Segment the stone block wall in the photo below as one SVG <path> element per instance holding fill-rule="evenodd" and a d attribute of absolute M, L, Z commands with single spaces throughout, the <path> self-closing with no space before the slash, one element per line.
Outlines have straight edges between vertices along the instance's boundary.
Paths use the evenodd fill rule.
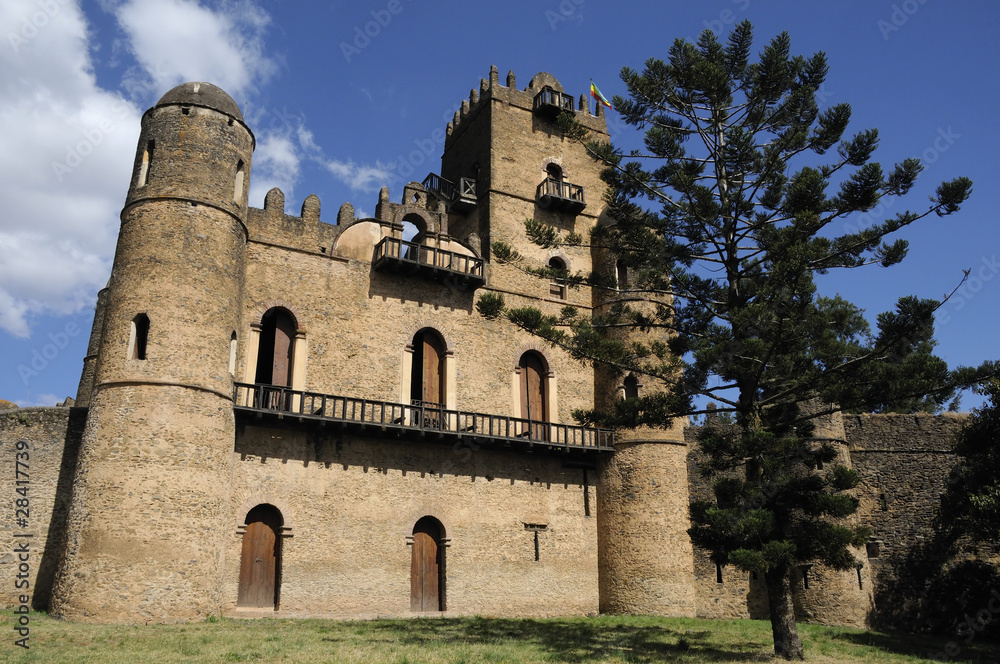
<path fill-rule="evenodd" d="M 450 613 L 495 616 L 546 616 L 597 613 L 598 606 L 596 514 L 587 515 L 587 505 L 595 503 L 594 472 L 585 485 L 582 468 L 562 456 L 484 449 L 454 449 L 451 445 L 434 441 L 352 436 L 328 431 L 248 425 L 239 428 L 235 454 L 230 532 L 226 555 L 225 613 L 241 615 L 236 606 L 241 548 L 237 527 L 256 504 L 272 504 L 280 510 L 288 531 L 282 541 L 280 615 L 362 617 L 410 615 L 410 546 L 407 539 L 419 518 L 430 515 L 443 523 L 446 539 L 446 610 Z M 545 527 L 539 533 L 538 560 L 535 556 L 534 534 L 525 524 Z"/>
<path fill-rule="evenodd" d="M 20 595 L 30 596 L 32 608 L 48 609 L 54 579 L 64 541 L 65 523 L 72 492 L 72 480 L 87 409 L 53 407 L 49 408 L 25 408 L 0 413 L 0 464 L 3 480 L 0 484 L 0 503 L 5 511 L 0 521 L 0 604 L 7 606 L 18 604 Z M 26 526 L 18 525 L 15 500 L 28 498 Z M 28 452 L 21 469 L 27 476 L 15 476 L 15 463 L 19 451 Z M 27 561 L 20 560 L 16 551 L 26 543 L 28 547 Z M 25 450 L 17 450 L 19 440 L 28 443 Z M 15 491 L 19 488 L 28 488 L 24 495 Z M 18 485 L 18 478 L 27 483 Z M 27 562 L 27 569 L 20 566 Z"/>
<path fill-rule="evenodd" d="M 877 625 L 913 630 L 936 627 L 928 624 L 948 622 L 949 617 L 937 614 L 955 612 L 942 604 L 957 600 L 957 595 L 969 591 L 968 580 L 955 579 L 956 586 L 945 592 L 950 599 L 925 601 L 934 593 L 932 586 L 940 582 L 940 577 L 954 562 L 951 544 L 936 527 L 942 496 L 948 488 L 948 478 L 956 459 L 951 450 L 953 442 L 968 415 L 943 414 L 939 415 L 867 415 L 845 416 L 845 426 L 854 465 L 862 480 L 859 512 L 862 522 L 873 528 L 870 563 L 875 582 L 875 604 L 871 619 Z M 976 604 L 971 600 L 958 604 Z"/>

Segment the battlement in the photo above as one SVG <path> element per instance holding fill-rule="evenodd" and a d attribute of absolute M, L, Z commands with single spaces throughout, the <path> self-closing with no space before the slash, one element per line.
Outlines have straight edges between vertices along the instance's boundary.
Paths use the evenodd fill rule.
<path fill-rule="evenodd" d="M 558 80 L 549 73 L 541 72 L 532 77 L 527 86 L 522 90 L 517 89 L 514 71 L 507 72 L 506 85 L 500 85 L 498 70 L 495 65 L 490 68 L 489 78 L 481 79 L 479 90 L 472 89 L 468 99 L 462 102 L 461 109 L 455 112 L 453 120 L 447 124 L 445 151 L 447 151 L 454 140 L 458 138 L 468 123 L 468 119 L 475 116 L 492 101 L 519 108 L 531 112 L 536 112 L 536 98 L 548 90 L 557 93 L 562 101 L 561 106 L 563 110 L 572 111 L 582 125 L 595 132 L 607 134 L 606 119 L 601 104 L 597 105 L 596 115 L 590 113 L 587 93 L 581 94 L 575 104 L 566 103 L 566 99 L 572 99 Z"/>
<path fill-rule="evenodd" d="M 286 214 L 284 194 L 279 188 L 272 188 L 266 196 L 263 209 L 249 207 L 248 222 L 251 241 L 341 260 L 353 259 L 367 261 L 380 257 L 378 247 L 384 247 L 387 240 L 392 240 L 397 249 L 412 243 L 403 242 L 404 223 L 412 223 L 420 231 L 417 243 L 447 259 L 448 265 L 475 262 L 473 268 L 457 270 L 465 276 L 474 271 L 474 283 L 481 283 L 484 278 L 477 237 L 464 238 L 461 243 L 448 235 L 447 215 L 444 205 L 419 183 L 411 182 L 405 185 L 399 204 L 390 202 L 388 187 L 380 190 L 374 218 L 357 218 L 353 206 L 345 201 L 339 209 L 335 225 L 321 220 L 321 202 L 314 193 L 305 199 L 299 216 Z M 448 267 L 435 261 L 430 267 L 441 269 Z M 381 258 L 387 258 L 383 250 Z"/>
<path fill-rule="evenodd" d="M 279 188 L 272 188 L 266 195 L 263 209 L 251 207 L 248 210 L 248 225 L 251 241 L 266 243 L 317 254 L 331 254 L 331 248 L 345 227 L 328 223 L 321 220 L 321 205 L 318 197 L 313 193 L 304 200 L 299 216 L 290 215 L 285 212 L 285 195 Z M 353 223 L 353 208 L 348 215 L 341 214 L 348 223 Z"/>
<path fill-rule="evenodd" d="M 951 454 L 955 436 L 968 418 L 968 414 L 960 413 L 933 414 L 921 413 L 917 414 L 864 414 L 843 416 L 847 439 L 852 453 L 865 452 L 892 452 L 903 453 L 930 452 Z"/>

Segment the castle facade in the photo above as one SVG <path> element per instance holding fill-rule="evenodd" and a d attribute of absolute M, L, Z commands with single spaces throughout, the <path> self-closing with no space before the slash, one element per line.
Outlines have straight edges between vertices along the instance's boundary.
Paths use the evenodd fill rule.
<path fill-rule="evenodd" d="M 679 422 L 660 430 L 608 431 L 578 427 L 570 414 L 653 388 L 645 378 L 592 368 L 501 320 L 486 320 L 475 310 L 476 297 L 488 291 L 555 316 L 565 305 L 596 313 L 629 295 L 626 270 L 596 249 L 537 247 L 524 234 L 527 217 L 582 235 L 605 223 L 599 168 L 579 143 L 562 137 L 554 116 L 570 110 L 596 140 L 609 140 L 605 118 L 542 72 L 519 90 L 511 73 L 503 86 L 494 67 L 448 124 L 440 173 L 406 185 L 395 203 L 383 187 L 373 218 L 358 218 L 348 203 L 325 222 L 316 196 L 307 197 L 298 216 L 286 213 L 282 191 L 271 189 L 261 210 L 247 205 L 255 136 L 230 96 L 209 83 L 186 83 L 168 92 L 144 115 L 111 278 L 100 296 L 75 406 L 0 412 L 0 450 L 26 440 L 32 459 L 31 523 L 2 531 L 7 553 L 30 533 L 29 593 L 34 604 L 67 619 L 100 622 L 173 622 L 215 615 L 369 617 L 420 614 L 523 616 L 616 613 L 717 617 L 764 617 L 767 598 L 752 575 L 714 566 L 687 538 L 689 501 L 707 490 L 693 470 L 692 433 Z M 861 518 L 878 533 L 852 572 L 802 568 L 795 598 L 802 618 L 860 626 L 870 618 L 881 559 L 920 538 L 947 475 L 949 438 L 961 422 L 953 417 L 830 416 L 818 429 L 863 476 Z M 597 289 L 534 275 L 491 257 L 493 241 L 504 241 L 533 265 L 606 276 L 620 288 Z M 18 560 L 0 557 L 4 602 L 18 604 Z"/>

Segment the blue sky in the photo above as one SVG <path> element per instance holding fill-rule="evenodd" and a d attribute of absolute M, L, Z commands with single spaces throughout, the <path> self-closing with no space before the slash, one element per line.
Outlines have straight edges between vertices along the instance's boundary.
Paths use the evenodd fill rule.
<path fill-rule="evenodd" d="M 187 80 L 208 80 L 226 89 L 240 105 L 258 140 L 251 174 L 251 205 L 261 208 L 266 190 L 281 186 L 291 212 L 312 192 L 320 196 L 326 220 L 347 200 L 362 214 L 373 212 L 381 185 L 397 199 L 405 182 L 439 170 L 442 127 L 494 64 L 502 78 L 512 69 L 521 88 L 540 70 L 554 74 L 574 97 L 587 91 L 591 77 L 607 96 L 624 92 L 617 74 L 623 65 L 639 69 L 648 57 L 665 57 L 675 37 L 694 39 L 707 27 L 724 37 L 734 23 L 747 17 L 755 24 L 755 52 L 782 29 L 790 32 L 794 53 L 826 52 L 831 72 L 821 93 L 824 105 L 849 102 L 855 111 L 849 133 L 872 127 L 880 129 L 881 145 L 874 157 L 886 166 L 911 156 L 923 157 L 925 170 L 913 193 L 882 211 L 888 215 L 925 206 L 937 183 L 963 174 L 974 180 L 974 195 L 957 216 L 928 219 L 907 234 L 912 250 L 901 266 L 829 275 L 820 281 L 824 292 L 841 294 L 865 308 L 872 318 L 905 294 L 939 298 L 959 284 L 963 269 L 972 269 L 968 282 L 938 313 L 939 354 L 955 367 L 998 358 L 996 336 L 1000 321 L 1000 231 L 992 195 L 998 173 L 995 68 L 1000 59 L 1000 5 L 986 1 L 947 2 L 939 0 L 808 2 L 744 0 L 689 2 L 612 2 L 605 0 L 476 2 L 233 0 L 5 0 L 0 6 L 0 342 L 0 397 L 25 405 L 49 405 L 75 394 L 92 320 L 95 294 L 108 278 L 142 113 L 172 86 Z M 627 145 L 637 137 L 609 116 L 615 140 Z M 843 231 L 868 221 L 857 216 L 844 222 Z"/>

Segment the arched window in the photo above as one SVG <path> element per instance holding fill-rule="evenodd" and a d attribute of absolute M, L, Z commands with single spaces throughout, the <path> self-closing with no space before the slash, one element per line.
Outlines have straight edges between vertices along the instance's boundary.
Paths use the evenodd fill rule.
<path fill-rule="evenodd" d="M 237 342 L 237 335 L 235 331 L 231 332 L 230 346 L 229 369 L 230 373 L 235 376 L 236 370 Z"/>
<path fill-rule="evenodd" d="M 262 317 L 255 378 L 255 383 L 287 387 L 292 385 L 293 351 L 296 328 L 293 318 L 288 311 L 280 308 L 271 308 Z"/>
<path fill-rule="evenodd" d="M 248 512 L 245 522 L 246 526 L 243 536 L 237 605 L 241 606 L 277 609 L 279 602 L 281 555 L 281 544 L 280 531 L 283 521 L 280 511 L 272 505 L 263 504 L 255 507 Z"/>
<path fill-rule="evenodd" d="M 633 375 L 630 375 L 625 378 L 623 383 L 624 391 L 624 399 L 634 399 L 638 398 L 639 394 L 638 390 L 639 386 L 637 378 Z"/>
<path fill-rule="evenodd" d="M 420 215 L 411 213 L 403 217 L 401 221 L 403 228 L 403 240 L 409 242 L 415 242 L 419 243 L 427 230 L 425 221 Z"/>
<path fill-rule="evenodd" d="M 563 171 L 561 167 L 557 164 L 551 161 L 546 167 L 546 172 L 549 178 L 553 179 L 560 182 L 563 181 Z"/>
<path fill-rule="evenodd" d="M 129 347 L 129 358 L 135 360 L 146 360 L 149 326 L 150 322 L 148 317 L 145 313 L 141 313 L 132 318 L 131 325 Z"/>
<path fill-rule="evenodd" d="M 234 188 L 233 201 L 241 205 L 244 191 L 245 175 L 244 162 L 240 159 L 237 164 Z"/>
<path fill-rule="evenodd" d="M 410 398 L 413 405 L 443 406 L 445 402 L 445 344 L 440 335 L 432 329 L 426 328 L 416 333 L 412 342 L 413 347 L 410 390 Z"/>
<path fill-rule="evenodd" d="M 425 221 L 419 215 L 413 214 L 408 214 L 402 220 L 402 241 L 413 244 L 404 246 L 403 257 L 407 259 L 425 263 L 430 261 L 431 257 L 426 248 L 412 245 L 423 245 L 427 229 Z"/>
<path fill-rule="evenodd" d="M 566 295 L 566 287 L 565 283 L 561 277 L 554 277 L 550 284 L 550 295 L 560 299 L 565 299 Z M 548 263 L 548 268 L 565 272 L 567 268 L 565 261 L 558 257 L 551 257 Z"/>
<path fill-rule="evenodd" d="M 149 183 L 149 169 L 153 156 L 155 144 L 154 140 L 149 140 L 143 154 L 138 181 L 138 186 L 143 186 Z"/>
<path fill-rule="evenodd" d="M 521 419 L 530 420 L 529 427 L 529 434 L 531 439 L 541 440 L 546 438 L 547 427 L 541 424 L 549 421 L 547 382 L 548 369 L 544 358 L 538 353 L 534 351 L 528 351 L 522 355 L 519 361 L 521 410 Z"/>
<path fill-rule="evenodd" d="M 623 290 L 627 289 L 629 285 L 628 280 L 628 269 L 620 259 L 616 263 L 616 281 L 618 290 Z"/>
<path fill-rule="evenodd" d="M 412 537 L 411 564 L 411 612 L 433 612 L 445 610 L 445 534 L 443 526 L 438 520 L 430 516 L 423 516 L 414 526 Z"/>

